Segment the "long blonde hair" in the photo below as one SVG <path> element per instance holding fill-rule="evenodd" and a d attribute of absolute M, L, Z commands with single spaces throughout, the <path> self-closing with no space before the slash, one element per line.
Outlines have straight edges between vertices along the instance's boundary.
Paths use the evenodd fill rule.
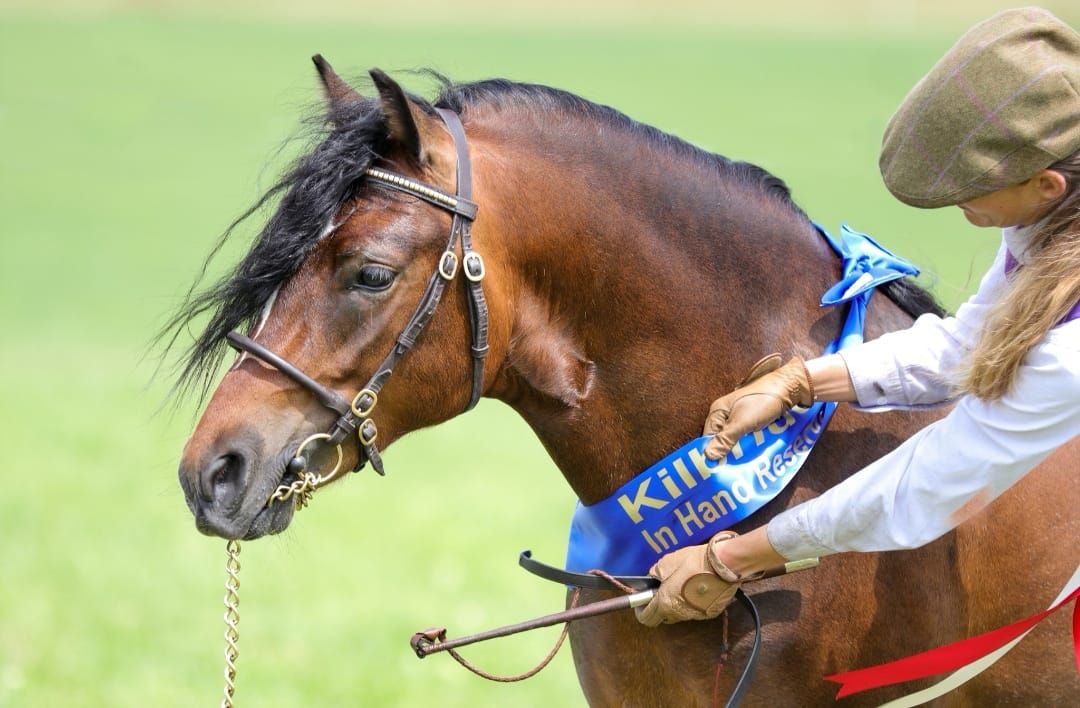
<path fill-rule="evenodd" d="M 1030 262 L 1011 274 L 1007 291 L 989 313 L 980 337 L 960 378 L 959 390 L 989 401 L 999 399 L 1011 389 L 1026 353 L 1061 321 L 1080 298 L 1080 151 L 1048 167 L 1066 177 L 1067 189 L 1033 238 Z"/>

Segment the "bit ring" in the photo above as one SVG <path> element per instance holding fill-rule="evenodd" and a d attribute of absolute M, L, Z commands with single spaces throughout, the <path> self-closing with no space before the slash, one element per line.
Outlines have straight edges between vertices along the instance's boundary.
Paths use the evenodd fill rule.
<path fill-rule="evenodd" d="M 337 460 L 333 469 L 327 475 L 318 475 L 316 479 L 316 484 L 321 484 L 335 477 L 338 473 L 343 463 L 343 453 L 340 443 L 335 446 L 337 454 Z M 330 440 L 331 436 L 326 433 L 315 433 L 306 438 L 298 447 L 293 457 L 300 457 L 307 446 L 317 440 Z"/>

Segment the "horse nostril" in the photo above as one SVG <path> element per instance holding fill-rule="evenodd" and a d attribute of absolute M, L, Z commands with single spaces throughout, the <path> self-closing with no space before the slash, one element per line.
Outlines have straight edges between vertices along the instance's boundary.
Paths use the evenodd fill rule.
<path fill-rule="evenodd" d="M 216 501 L 222 503 L 229 501 L 242 486 L 245 466 L 245 458 L 237 452 L 231 452 L 222 455 L 215 459 L 203 472 L 200 477 L 200 493 L 203 499 L 208 502 Z"/>

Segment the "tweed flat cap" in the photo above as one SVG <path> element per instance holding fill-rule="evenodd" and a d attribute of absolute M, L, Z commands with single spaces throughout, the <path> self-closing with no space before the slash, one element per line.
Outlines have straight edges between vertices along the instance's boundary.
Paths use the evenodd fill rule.
<path fill-rule="evenodd" d="M 1049 12 L 1038 7 L 1004 11 L 971 28 L 908 94 L 886 127 L 879 164 L 886 186 L 898 199 L 915 207 L 930 208 L 957 204 L 1025 180 L 1046 167 L 1080 149 L 1080 34 Z"/>

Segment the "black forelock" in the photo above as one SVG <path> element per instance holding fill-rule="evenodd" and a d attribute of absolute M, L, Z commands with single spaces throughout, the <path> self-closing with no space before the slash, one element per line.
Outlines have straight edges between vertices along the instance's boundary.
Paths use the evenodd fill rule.
<path fill-rule="evenodd" d="M 193 322 L 208 314 L 209 321 L 185 352 L 174 391 L 182 395 L 195 390 L 202 397 L 209 391 L 217 365 L 225 352 L 225 334 L 234 329 L 251 327 L 274 292 L 296 273 L 340 208 L 355 197 L 365 170 L 370 167 L 386 143 L 385 121 L 377 101 L 367 99 L 347 105 L 328 108 L 316 127 L 317 146 L 300 158 L 261 198 L 228 227 L 204 263 L 202 271 L 177 313 L 168 321 L 156 339 L 165 342 L 166 354 Z M 273 214 L 256 237 L 249 251 L 225 276 L 199 292 L 195 290 L 209 265 L 236 227 L 276 198 L 280 198 Z"/>

